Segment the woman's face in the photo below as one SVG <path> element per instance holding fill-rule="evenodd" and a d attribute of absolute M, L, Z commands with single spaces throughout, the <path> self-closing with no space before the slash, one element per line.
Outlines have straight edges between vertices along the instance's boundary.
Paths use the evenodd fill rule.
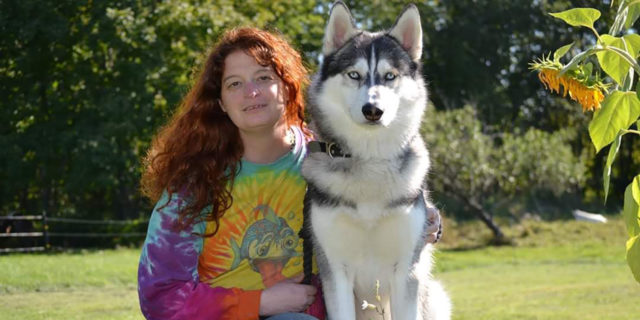
<path fill-rule="evenodd" d="M 254 58 L 239 50 L 228 55 L 225 60 L 224 72 L 222 77 L 221 100 L 221 106 L 241 132 L 248 133 L 263 132 L 267 130 L 274 130 L 278 124 L 284 124 L 285 96 L 284 87 L 282 81 L 275 73 L 271 66 L 261 66 Z"/>

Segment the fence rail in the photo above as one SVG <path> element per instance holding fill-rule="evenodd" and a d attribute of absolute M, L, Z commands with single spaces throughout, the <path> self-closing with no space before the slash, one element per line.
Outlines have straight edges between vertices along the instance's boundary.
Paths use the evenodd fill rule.
<path fill-rule="evenodd" d="M 43 216 L 41 215 L 31 215 L 27 216 L 0 216 L 0 220 L 42 220 Z"/>
<path fill-rule="evenodd" d="M 77 224 L 89 224 L 94 225 L 98 224 L 105 225 L 128 225 L 138 223 L 148 223 L 148 220 L 93 220 L 66 218 L 47 217 L 44 211 L 42 215 L 30 215 L 16 216 L 12 215 L 4 216 L 0 216 L 0 222 L 5 221 L 41 221 L 43 230 L 38 232 L 9 232 L 6 230 L 0 230 L 0 238 L 42 237 L 44 241 L 44 246 L 27 247 L 17 248 L 0 248 L 0 253 L 25 252 L 32 252 L 45 251 L 51 249 L 50 241 L 50 237 L 87 238 L 104 238 L 108 237 L 112 238 L 121 237 L 141 237 L 147 234 L 142 232 L 112 233 L 114 232 L 104 233 L 90 233 L 68 232 L 49 232 L 49 222 L 55 222 Z"/>
<path fill-rule="evenodd" d="M 137 221 L 135 220 L 86 220 L 82 219 L 62 218 L 52 218 L 52 217 L 47 219 L 48 221 L 55 222 L 75 223 L 78 224 L 121 224 L 123 225 L 132 224 Z"/>
<path fill-rule="evenodd" d="M 146 235 L 146 233 L 49 233 L 50 236 L 73 237 L 128 237 L 141 236 Z"/>
<path fill-rule="evenodd" d="M 24 252 L 39 252 L 44 251 L 47 249 L 43 246 L 39 246 L 41 247 L 34 247 L 14 248 L 0 248 L 0 253 L 5 253 Z"/>
<path fill-rule="evenodd" d="M 40 237 L 44 236 L 44 232 L 18 232 L 16 233 L 2 233 L 1 232 L 0 237 Z"/>

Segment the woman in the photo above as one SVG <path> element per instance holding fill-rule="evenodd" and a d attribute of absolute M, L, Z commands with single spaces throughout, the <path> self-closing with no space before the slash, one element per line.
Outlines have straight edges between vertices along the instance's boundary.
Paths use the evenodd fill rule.
<path fill-rule="evenodd" d="M 147 319 L 307 319 L 324 318 L 324 305 L 316 286 L 300 284 L 302 269 L 302 240 L 297 237 L 302 224 L 302 208 L 305 184 L 300 174 L 300 166 L 306 151 L 305 143 L 309 134 L 303 121 L 304 111 L 302 87 L 308 80 L 299 55 L 287 42 L 277 35 L 253 28 L 241 28 L 226 32 L 208 55 L 199 77 L 176 113 L 155 139 L 146 158 L 146 168 L 141 181 L 144 193 L 157 204 L 153 212 L 140 260 L 138 279 L 140 306 Z"/>

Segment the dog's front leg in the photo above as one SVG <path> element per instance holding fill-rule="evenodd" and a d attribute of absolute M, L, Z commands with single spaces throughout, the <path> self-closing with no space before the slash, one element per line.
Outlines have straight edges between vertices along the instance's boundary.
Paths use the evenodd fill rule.
<path fill-rule="evenodd" d="M 350 275 L 344 267 L 336 267 L 332 266 L 330 275 L 326 275 L 323 279 L 323 287 L 329 320 L 355 320 L 354 288 L 353 287 L 353 274 Z"/>
<path fill-rule="evenodd" d="M 390 285 L 390 303 L 392 319 L 395 320 L 417 320 L 418 311 L 418 280 L 413 277 L 408 275 L 408 267 L 403 268 L 397 268 L 393 275 Z"/>

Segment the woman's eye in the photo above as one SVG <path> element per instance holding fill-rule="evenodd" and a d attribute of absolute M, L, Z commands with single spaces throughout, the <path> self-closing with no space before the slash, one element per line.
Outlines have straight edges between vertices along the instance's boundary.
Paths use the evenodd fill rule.
<path fill-rule="evenodd" d="M 239 81 L 235 81 L 231 83 L 229 83 L 227 87 L 230 88 L 235 88 L 240 86 L 240 82 Z"/>
<path fill-rule="evenodd" d="M 397 76 L 393 73 L 389 72 L 385 74 L 384 78 L 386 81 L 390 81 L 395 80 Z"/>
<path fill-rule="evenodd" d="M 350 78 L 354 80 L 360 80 L 361 78 L 361 77 L 359 73 L 355 71 L 352 71 L 346 74 L 350 77 L 348 78 Z"/>

